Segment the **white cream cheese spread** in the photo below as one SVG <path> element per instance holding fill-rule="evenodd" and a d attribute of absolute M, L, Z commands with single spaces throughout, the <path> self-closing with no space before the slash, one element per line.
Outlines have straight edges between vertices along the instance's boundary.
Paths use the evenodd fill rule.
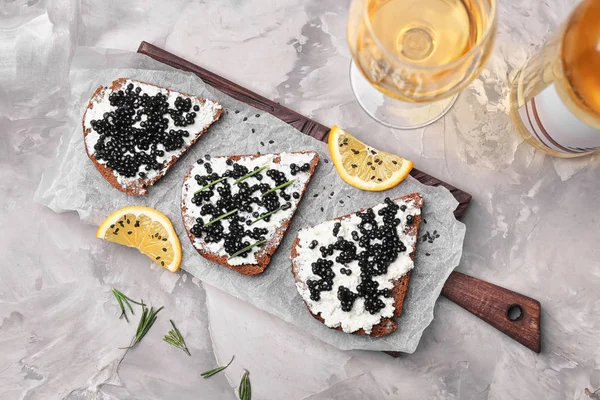
<path fill-rule="evenodd" d="M 411 200 L 398 200 L 393 203 L 399 206 L 393 218 L 399 220 L 399 225 L 390 228 L 396 230 L 397 237 L 404 247 L 398 252 L 390 245 L 381 243 L 393 243 L 395 235 L 385 234 L 391 239 L 371 239 L 367 248 L 360 247 L 361 239 L 372 224 L 363 222 L 356 213 L 339 220 L 330 220 L 310 228 L 302 229 L 298 235 L 299 240 L 296 258 L 294 259 L 297 276 L 297 289 L 313 314 L 320 314 L 327 326 L 333 328 L 341 327 L 344 332 L 354 332 L 362 328 L 368 334 L 384 317 L 393 317 L 395 309 L 394 298 L 389 292 L 393 287 L 393 281 L 399 279 L 411 270 L 414 264 L 409 254 L 415 249 L 417 236 L 407 234 L 407 227 L 412 221 L 413 216 L 419 215 L 422 210 Z M 384 273 L 379 274 L 375 273 L 369 278 L 376 282 L 376 290 L 369 292 L 359 286 L 365 281 L 361 278 L 362 269 L 357 258 L 367 260 L 363 265 L 374 265 L 377 254 L 366 254 L 379 246 L 392 247 L 389 264 Z M 367 253 L 354 257 L 338 257 L 343 251 L 336 249 L 330 250 L 341 238 L 346 242 L 345 247 L 351 252 L 355 246 L 357 254 L 364 251 Z M 372 208 L 376 224 L 382 231 L 385 225 L 381 210 L 389 204 L 380 204 Z M 333 272 L 332 285 L 323 276 L 330 277 Z M 370 299 L 371 307 L 366 307 L 365 300 Z M 346 307 L 352 308 L 344 310 L 342 300 L 346 301 Z M 331 266 L 330 273 L 327 265 L 328 261 Z M 374 297 L 378 298 L 383 303 L 378 303 Z M 361 290 L 367 294 L 360 295 Z"/>

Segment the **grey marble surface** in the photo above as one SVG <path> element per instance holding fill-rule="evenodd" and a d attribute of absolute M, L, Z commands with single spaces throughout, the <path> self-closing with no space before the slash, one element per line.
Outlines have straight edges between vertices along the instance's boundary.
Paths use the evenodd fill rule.
<path fill-rule="evenodd" d="M 600 386 L 600 302 L 597 288 L 600 283 L 598 198 L 600 194 L 600 157 L 589 157 L 572 161 L 553 159 L 532 150 L 515 136 L 508 114 L 507 76 L 536 49 L 575 5 L 567 0 L 500 2 L 498 41 L 485 72 L 465 90 L 452 111 L 436 124 L 414 132 L 393 131 L 371 121 L 355 102 L 348 81 L 349 55 L 345 41 L 346 1 L 287 0 L 271 1 L 122 1 L 16 0 L 0 2 L 0 399 L 232 399 L 244 367 L 251 371 L 254 399 L 600 399 L 593 391 Z M 76 45 L 135 50 L 142 39 L 185 57 L 326 124 L 340 124 L 374 146 L 408 156 L 418 167 L 473 194 L 473 200 L 464 219 L 467 229 L 463 258 L 459 270 L 539 299 L 542 304 L 542 354 L 536 355 L 445 299 L 438 300 L 434 319 L 414 354 L 393 359 L 383 354 L 355 351 L 343 352 L 182 272 L 175 276 L 158 268 L 134 251 L 95 240 L 94 227 L 81 222 L 75 213 L 56 214 L 32 201 L 42 173 L 51 162 L 65 123 L 68 69 Z M 135 327 L 117 319 L 117 308 L 108 289 L 113 286 L 168 308 L 139 348 L 126 352 L 117 348 L 126 345 Z M 193 354 L 191 358 L 159 341 L 168 328 L 168 316 L 180 322 Z M 237 359 L 225 373 L 205 381 L 198 374 L 229 359 L 233 353 Z"/>

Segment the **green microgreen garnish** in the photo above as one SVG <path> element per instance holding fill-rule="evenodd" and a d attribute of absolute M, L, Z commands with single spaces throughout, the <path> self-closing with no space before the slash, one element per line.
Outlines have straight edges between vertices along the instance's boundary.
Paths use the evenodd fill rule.
<path fill-rule="evenodd" d="M 202 377 L 206 379 L 222 371 L 228 367 L 232 362 L 234 360 L 234 356 L 232 356 L 231 361 L 230 359 L 229 363 L 224 366 L 220 366 L 216 368 L 205 372 L 201 374 Z"/>
<path fill-rule="evenodd" d="M 266 195 L 279 189 L 282 189 L 292 184 L 295 180 L 296 179 L 292 179 L 292 180 L 286 182 L 267 191 L 262 194 L 261 197 L 263 197 Z"/>
<path fill-rule="evenodd" d="M 130 349 L 134 347 L 143 339 L 157 319 L 157 314 L 164 308 L 162 307 L 155 310 L 152 306 L 149 310 L 145 305 L 141 305 L 143 310 L 140 319 L 135 335 L 130 345 L 127 349 Z"/>
<path fill-rule="evenodd" d="M 240 255 L 241 254 L 253 248 L 262 244 L 266 243 L 266 240 L 261 240 L 242 249 L 232 255 L 231 255 L 227 258 L 230 259 Z"/>
<path fill-rule="evenodd" d="M 195 193 L 194 191 L 194 195 L 216 184 L 226 179 L 227 178 L 221 178 L 209 183 L 196 191 Z"/>
<path fill-rule="evenodd" d="M 275 210 L 269 212 L 259 217 L 251 222 L 251 225 L 267 217 L 276 213 L 282 209 L 282 207 L 280 207 Z"/>
<path fill-rule="evenodd" d="M 240 400 L 251 400 L 251 386 L 249 376 L 249 371 L 245 370 L 245 372 L 243 376 L 242 377 L 240 384 L 238 388 L 238 396 Z"/>
<path fill-rule="evenodd" d="M 168 335 L 163 336 L 163 341 L 167 342 L 173 346 L 182 350 L 191 357 L 191 355 L 187 347 L 184 339 L 180 332 L 171 319 L 170 321 L 173 329 L 168 332 Z"/>
<path fill-rule="evenodd" d="M 130 303 L 131 302 L 138 305 L 144 306 L 143 300 L 140 302 L 135 301 L 116 289 L 112 287 L 111 291 L 114 295 L 121 309 L 121 314 L 118 318 L 125 318 L 128 323 L 129 321 L 126 312 L 125 305 L 128 307 L 132 315 L 134 315 L 133 309 Z"/>
<path fill-rule="evenodd" d="M 236 185 L 245 180 L 259 173 L 267 168 L 267 166 L 263 166 L 243 176 L 234 182 L 235 186 Z"/>
<path fill-rule="evenodd" d="M 238 212 L 238 209 L 233 209 L 235 210 L 230 211 L 219 216 L 210 221 L 206 224 L 203 226 L 208 226 L 212 224 L 237 212 Z"/>

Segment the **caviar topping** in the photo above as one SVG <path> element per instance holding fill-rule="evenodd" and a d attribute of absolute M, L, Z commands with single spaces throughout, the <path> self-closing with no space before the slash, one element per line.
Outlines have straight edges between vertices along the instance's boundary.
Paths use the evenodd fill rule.
<path fill-rule="evenodd" d="M 247 258 L 256 247 L 268 242 L 269 229 L 274 230 L 267 225 L 258 223 L 262 221 L 268 223 L 280 213 L 292 208 L 290 189 L 295 179 L 289 180 L 282 170 L 288 167 L 277 164 L 250 167 L 243 161 L 223 160 L 206 158 L 202 166 L 195 167 L 195 171 L 200 171 L 192 177 L 198 186 L 190 199 L 192 207 L 196 207 L 200 216 L 190 230 L 191 234 L 207 243 L 222 243 L 223 249 L 230 258 Z M 214 165 L 207 168 L 210 163 Z"/>
<path fill-rule="evenodd" d="M 350 233 L 351 240 L 339 235 L 343 222 L 335 222 L 331 234 L 337 238 L 335 242 L 326 246 L 320 246 L 318 250 L 321 256 L 311 265 L 313 274 L 317 275 L 320 279 L 308 279 L 307 284 L 310 294 L 310 299 L 314 301 L 320 301 L 322 291 L 331 291 L 334 287 L 333 282 L 335 275 L 333 256 L 336 263 L 342 265 L 338 272 L 349 277 L 353 272 L 349 264 L 356 262 L 360 270 L 360 280 L 355 289 L 340 285 L 337 290 L 337 297 L 343 311 L 350 312 L 357 298 L 363 298 L 365 309 L 372 315 L 381 311 L 386 306 L 382 298 L 388 298 L 392 296 L 392 292 L 389 288 L 380 289 L 379 284 L 375 277 L 386 275 L 391 264 L 396 260 L 400 253 L 406 252 L 407 248 L 400 238 L 398 226 L 402 223 L 396 214 L 403 206 L 406 211 L 406 205 L 399 206 L 390 199 L 386 197 L 385 205 L 378 210 L 376 215 L 375 211 L 371 208 L 356 214 L 360 221 L 356 229 Z M 312 241 L 308 246 L 311 250 L 317 247 L 316 241 Z M 408 224 L 412 223 L 414 216 L 407 216 L 406 220 Z"/>
<path fill-rule="evenodd" d="M 142 92 L 141 88 L 129 83 L 126 88 L 111 93 L 108 98 L 109 102 L 113 109 L 104 113 L 101 119 L 90 120 L 91 129 L 98 134 L 98 138 L 94 146 L 95 158 L 124 177 L 135 177 L 146 178 L 149 170 L 159 171 L 164 168 L 165 157 L 166 153 L 183 149 L 186 144 L 186 140 L 190 135 L 189 131 L 183 128 L 194 124 L 196 119 L 196 112 L 192 111 L 192 99 L 179 96 L 175 98 L 173 108 L 170 104 L 166 95 L 160 92 L 152 96 Z"/>

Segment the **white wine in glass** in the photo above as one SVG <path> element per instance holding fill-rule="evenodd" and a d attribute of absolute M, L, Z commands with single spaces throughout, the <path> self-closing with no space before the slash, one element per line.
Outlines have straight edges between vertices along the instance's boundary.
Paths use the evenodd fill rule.
<path fill-rule="evenodd" d="M 496 17 L 495 0 L 353 0 L 350 8 L 348 24 L 348 39 L 353 58 L 351 66 L 351 81 L 354 92 L 359 102 L 366 112 L 382 124 L 398 129 L 413 129 L 432 123 L 445 114 L 454 102 L 458 93 L 481 72 L 490 54 L 495 37 Z"/>

